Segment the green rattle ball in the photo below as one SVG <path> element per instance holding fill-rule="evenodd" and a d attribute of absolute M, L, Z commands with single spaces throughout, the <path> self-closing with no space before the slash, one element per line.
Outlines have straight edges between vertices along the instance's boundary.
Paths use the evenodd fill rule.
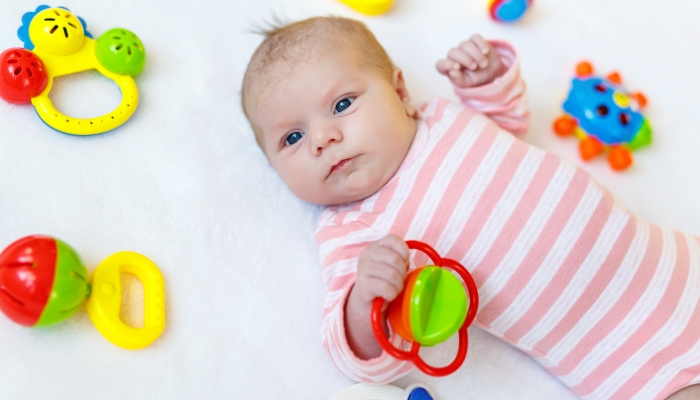
<path fill-rule="evenodd" d="M 136 76 L 142 71 L 145 66 L 146 56 L 145 48 L 137 35 L 127 29 L 119 28 L 114 28 L 103 33 L 98 39 L 96 45 L 96 56 L 99 61 L 105 68 L 111 72 L 122 75 Z"/>

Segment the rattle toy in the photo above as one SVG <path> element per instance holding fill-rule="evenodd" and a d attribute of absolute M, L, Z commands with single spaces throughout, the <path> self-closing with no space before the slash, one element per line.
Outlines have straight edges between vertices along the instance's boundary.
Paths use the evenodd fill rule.
<path fill-rule="evenodd" d="M 492 19 L 499 22 L 512 23 L 521 19 L 532 5 L 534 0 L 490 0 L 489 9 Z"/>
<path fill-rule="evenodd" d="M 571 91 L 563 105 L 564 114 L 553 123 L 553 131 L 562 138 L 573 134 L 580 140 L 579 149 L 582 159 L 588 161 L 603 153 L 608 152 L 607 158 L 610 165 L 615 171 L 623 171 L 633 163 L 632 151 L 652 143 L 652 129 L 647 119 L 641 112 L 648 102 L 643 93 L 629 93 L 622 85 L 622 79 L 618 73 L 611 73 L 605 78 L 594 75 L 592 64 L 584 61 L 577 66 L 577 77 L 573 79 Z"/>
<path fill-rule="evenodd" d="M 381 317 L 381 310 L 385 300 L 380 297 L 374 299 L 371 317 L 371 325 L 377 341 L 384 350 L 395 358 L 413 362 L 417 368 L 428 375 L 437 376 L 449 375 L 458 369 L 466 358 L 468 347 L 468 338 L 467 329 L 471 324 L 477 312 L 479 299 L 475 283 L 471 275 L 461 264 L 454 260 L 440 257 L 432 247 L 419 241 L 407 241 L 408 248 L 419 250 L 429 256 L 434 265 L 421 267 L 410 272 L 405 279 L 403 290 L 387 309 L 387 320 L 395 332 L 405 340 L 412 343 L 411 351 L 403 351 L 393 346 L 384 333 Z M 459 345 L 456 357 L 450 364 L 444 367 L 436 367 L 426 364 L 418 353 L 421 346 L 431 346 L 444 342 L 456 333 L 459 335 Z M 456 272 L 461 278 L 468 290 L 468 297 L 461 282 L 449 270 Z"/>
<path fill-rule="evenodd" d="M 86 298 L 88 315 L 100 333 L 112 343 L 126 349 L 140 349 L 146 347 L 159 337 L 165 325 L 164 292 L 163 278 L 157 266 L 145 256 L 132 252 L 119 252 L 108 257 L 97 267 L 89 280 L 87 270 L 76 251 L 63 241 L 49 236 L 36 235 L 22 238 L 9 245 L 0 255 L 0 310 L 14 322 L 29 327 L 42 327 L 63 321 L 76 312 Z M 131 273 L 140 279 L 144 287 L 144 328 L 134 328 L 123 323 L 119 316 L 121 304 L 121 272 Z"/>
<path fill-rule="evenodd" d="M 390 9 L 392 5 L 394 0 L 340 0 L 354 9 L 359 12 L 368 15 L 377 15 L 385 13 Z"/>
<path fill-rule="evenodd" d="M 110 29 L 95 40 L 87 30 L 85 21 L 64 7 L 51 8 L 42 4 L 33 12 L 25 13 L 22 18 L 22 25 L 18 30 L 18 37 L 24 44 L 24 48 L 12 48 L 0 53 L 0 97 L 11 103 L 18 104 L 32 103 L 41 119 L 55 130 L 72 135 L 94 135 L 117 128 L 132 116 L 138 105 L 138 90 L 133 78 L 144 69 L 146 56 L 145 49 L 139 38 L 133 32 L 120 28 Z M 54 78 L 85 71 L 95 69 L 116 83 L 121 90 L 122 100 L 115 110 L 101 117 L 83 119 L 67 116 L 56 109 L 49 97 Z"/>

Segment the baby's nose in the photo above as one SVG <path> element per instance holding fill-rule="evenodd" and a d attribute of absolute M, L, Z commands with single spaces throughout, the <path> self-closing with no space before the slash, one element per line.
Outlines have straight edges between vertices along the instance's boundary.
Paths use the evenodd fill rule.
<path fill-rule="evenodd" d="M 342 141 L 343 137 L 342 132 L 338 129 L 334 127 L 325 126 L 327 127 L 319 127 L 313 131 L 311 136 L 312 142 L 313 147 L 316 154 L 320 154 L 324 150 L 334 143 Z"/>

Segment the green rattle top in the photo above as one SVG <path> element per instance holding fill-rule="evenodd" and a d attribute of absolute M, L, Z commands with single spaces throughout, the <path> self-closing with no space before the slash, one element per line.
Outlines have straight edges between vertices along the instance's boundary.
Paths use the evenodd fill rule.
<path fill-rule="evenodd" d="M 414 284 L 410 302 L 410 323 L 413 336 L 416 341 L 426 346 L 432 346 L 445 341 L 457 332 L 465 321 L 469 304 L 469 300 L 461 283 L 450 271 L 436 266 L 427 266 L 421 270 Z"/>

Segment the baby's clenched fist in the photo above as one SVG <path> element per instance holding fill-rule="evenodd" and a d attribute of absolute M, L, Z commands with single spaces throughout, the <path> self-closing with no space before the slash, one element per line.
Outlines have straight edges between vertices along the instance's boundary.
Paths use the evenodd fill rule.
<path fill-rule="evenodd" d="M 380 240 L 373 242 L 364 249 L 359 256 L 356 280 L 351 296 L 364 308 L 371 309 L 373 300 L 377 297 L 383 297 L 386 301 L 385 306 L 397 297 L 402 290 L 407 272 L 410 256 L 408 247 L 403 239 L 396 235 L 388 235 Z"/>
<path fill-rule="evenodd" d="M 462 88 L 474 87 L 486 84 L 491 82 L 503 73 L 503 64 L 500 57 L 490 44 L 479 35 L 474 35 L 468 40 L 463 42 L 458 46 L 449 51 L 446 59 L 442 59 L 437 62 L 436 67 L 439 72 L 447 76 L 455 86 Z"/>

